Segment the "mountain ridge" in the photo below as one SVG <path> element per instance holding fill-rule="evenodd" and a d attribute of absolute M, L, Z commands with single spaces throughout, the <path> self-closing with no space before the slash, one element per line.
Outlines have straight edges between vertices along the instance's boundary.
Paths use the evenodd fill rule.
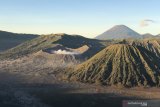
<path fill-rule="evenodd" d="M 49 35 L 42 35 L 36 38 L 21 44 L 15 47 L 4 52 L 0 53 L 0 59 L 7 58 L 17 58 L 21 57 L 37 52 L 41 50 L 43 50 L 55 47 L 58 44 L 66 47 L 69 48 L 75 49 L 83 46 L 86 45 L 89 47 L 88 51 L 82 54 L 86 57 L 90 57 L 94 54 L 95 54 L 102 49 L 105 48 L 106 44 L 104 45 L 103 43 L 106 41 L 101 41 L 99 40 L 86 38 L 82 36 L 78 35 L 59 34 L 51 34 Z M 107 42 L 111 43 L 111 41 L 109 41 Z"/>
<path fill-rule="evenodd" d="M 28 40 L 34 39 L 35 38 L 39 36 L 39 35 L 32 34 L 28 34 L 14 33 L 0 30 L 0 51 L 4 51 L 8 49 L 12 48 Z"/>

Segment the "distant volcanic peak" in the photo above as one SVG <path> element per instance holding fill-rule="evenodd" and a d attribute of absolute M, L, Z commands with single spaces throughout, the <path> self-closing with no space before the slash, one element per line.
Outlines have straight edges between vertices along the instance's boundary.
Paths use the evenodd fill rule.
<path fill-rule="evenodd" d="M 146 33 L 142 35 L 146 35 L 155 36 L 150 33 Z"/>
<path fill-rule="evenodd" d="M 115 26 L 110 29 L 118 29 L 116 28 L 120 29 L 118 28 L 125 29 L 131 29 L 125 25 L 115 25 Z"/>
<path fill-rule="evenodd" d="M 100 35 L 95 38 L 99 39 L 117 39 L 132 38 L 142 38 L 142 36 L 128 27 L 124 25 L 117 25 L 113 27 L 107 31 Z"/>
<path fill-rule="evenodd" d="M 75 72 L 70 74 L 70 77 L 79 81 L 92 83 L 96 83 L 97 81 L 102 84 L 111 85 L 115 85 L 119 84 L 125 86 L 156 86 L 160 85 L 160 64 L 159 66 L 160 61 L 157 57 L 145 49 L 141 47 L 137 47 L 129 45 L 123 44 L 115 44 L 117 45 L 112 45 L 103 50 L 90 59 L 84 63 L 80 64 L 74 71 Z"/>

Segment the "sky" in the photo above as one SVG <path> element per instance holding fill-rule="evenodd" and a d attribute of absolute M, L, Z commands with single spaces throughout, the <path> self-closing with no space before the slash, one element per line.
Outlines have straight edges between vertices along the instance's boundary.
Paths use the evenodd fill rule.
<path fill-rule="evenodd" d="M 100 34 L 114 26 L 122 24 L 127 26 L 141 34 L 150 33 L 155 35 L 160 33 L 160 0 L 0 0 L 0 30 L 2 30 L 19 33 L 47 34 L 54 33 L 60 33 L 77 34 L 92 38 Z"/>

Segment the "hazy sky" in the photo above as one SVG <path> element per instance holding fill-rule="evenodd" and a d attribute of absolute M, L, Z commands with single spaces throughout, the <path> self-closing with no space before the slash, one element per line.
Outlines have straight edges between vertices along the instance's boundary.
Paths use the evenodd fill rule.
<path fill-rule="evenodd" d="M 9 31 L 20 33 L 34 33 L 39 34 L 60 33 L 79 34 L 88 37 L 94 37 L 102 33 L 110 28 L 115 25 L 122 24 L 126 25 L 140 33 L 149 33 L 156 34 L 160 33 L 160 0 L 0 0 L 0 30 L 4 30 Z"/>

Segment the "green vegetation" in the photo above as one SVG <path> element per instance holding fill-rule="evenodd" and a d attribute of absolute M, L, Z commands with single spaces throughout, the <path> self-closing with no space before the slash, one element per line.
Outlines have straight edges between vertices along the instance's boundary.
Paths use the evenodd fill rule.
<path fill-rule="evenodd" d="M 42 50 L 56 46 L 56 44 L 60 44 L 66 47 L 71 48 L 78 48 L 84 45 L 85 45 L 89 46 L 89 50 L 85 53 L 84 52 L 84 57 L 86 57 L 87 58 L 92 56 L 101 50 L 105 48 L 105 46 L 111 43 L 111 41 L 102 41 L 93 39 L 89 39 L 78 35 L 74 35 L 60 34 L 52 34 L 50 35 L 43 35 L 31 40 L 27 41 L 28 42 L 23 43 L 16 47 L 8 50 L 4 52 L 0 53 L 0 59 L 13 58 L 17 58 L 25 56 L 33 53 Z"/>

